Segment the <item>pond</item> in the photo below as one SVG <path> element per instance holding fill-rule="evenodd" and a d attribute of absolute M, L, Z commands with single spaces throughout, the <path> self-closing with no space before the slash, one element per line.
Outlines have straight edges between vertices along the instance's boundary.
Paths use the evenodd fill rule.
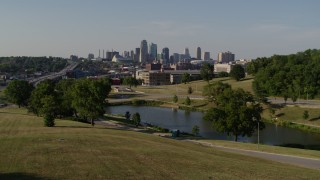
<path fill-rule="evenodd" d="M 167 108 L 156 107 L 140 106 L 111 106 L 106 108 L 106 113 L 113 114 L 122 114 L 124 115 L 127 110 L 132 114 L 139 111 L 141 117 L 141 121 L 145 122 L 165 128 L 170 129 L 178 129 L 181 131 L 191 133 L 194 125 L 198 125 L 200 130 L 199 135 L 203 137 L 211 139 L 226 140 L 234 140 L 234 137 L 228 136 L 224 133 L 219 133 L 215 131 L 210 122 L 204 121 L 202 118 L 204 114 L 201 112 L 192 112 L 183 110 Z M 320 134 L 309 133 L 296 129 L 289 128 L 285 127 L 277 126 L 273 124 L 266 123 L 266 128 L 260 132 L 260 143 L 271 145 L 296 144 L 305 145 L 320 145 Z M 251 137 L 243 137 L 239 136 L 238 141 L 243 142 L 257 143 L 257 132 Z"/>

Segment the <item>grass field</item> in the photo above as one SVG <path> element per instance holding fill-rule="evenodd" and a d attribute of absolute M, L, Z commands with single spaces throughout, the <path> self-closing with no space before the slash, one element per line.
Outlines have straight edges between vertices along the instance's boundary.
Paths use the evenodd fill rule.
<path fill-rule="evenodd" d="M 189 83 L 185 84 L 170 85 L 162 86 L 155 86 L 151 87 L 145 86 L 139 86 L 135 88 L 133 88 L 134 90 L 143 92 L 147 93 L 158 94 L 167 94 L 188 95 L 187 91 L 188 87 L 192 87 L 193 91 L 193 95 L 202 95 L 202 91 L 204 86 L 208 84 L 207 82 L 202 80 L 197 80 L 199 81 L 193 81 Z M 222 81 L 229 84 L 234 88 L 242 88 L 245 90 L 253 93 L 252 86 L 252 81 L 253 81 L 252 77 L 250 77 L 246 78 L 241 81 L 236 81 L 228 77 L 226 78 L 215 78 L 209 82 L 211 83 L 217 81 Z"/>
<path fill-rule="evenodd" d="M 320 112 L 318 108 L 306 108 L 295 106 L 284 106 L 284 107 L 276 109 L 275 116 L 276 116 L 278 120 L 282 120 L 290 122 L 294 122 L 304 124 L 318 126 L 320 126 Z M 263 112 L 262 116 L 267 119 L 271 119 L 270 113 L 268 109 L 267 109 Z M 309 112 L 309 118 L 305 119 L 303 117 L 304 110 Z"/>
<path fill-rule="evenodd" d="M 27 114 L 25 109 L 8 107 L 0 109 L 0 179 L 49 179 L 164 179 L 278 179 L 282 178 L 289 179 L 317 179 L 319 175 L 319 170 L 308 169 L 235 154 L 226 153 L 191 143 L 174 140 L 136 132 L 111 129 L 97 126 L 93 127 L 87 124 L 63 120 L 56 120 L 56 127 L 51 128 L 43 127 L 42 118 Z"/>

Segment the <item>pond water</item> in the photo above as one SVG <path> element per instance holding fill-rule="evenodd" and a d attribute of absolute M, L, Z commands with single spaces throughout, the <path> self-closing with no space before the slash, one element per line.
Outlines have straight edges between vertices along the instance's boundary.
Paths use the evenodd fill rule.
<path fill-rule="evenodd" d="M 228 136 L 224 133 L 219 133 L 215 131 L 210 122 L 205 121 L 202 119 L 204 114 L 201 112 L 192 112 L 183 110 L 167 108 L 156 107 L 140 106 L 124 106 L 111 106 L 106 108 L 106 112 L 110 114 L 125 114 L 128 110 L 131 114 L 139 112 L 141 117 L 141 121 L 169 129 L 178 129 L 181 131 L 191 133 L 194 125 L 198 125 L 200 130 L 199 134 L 203 137 L 211 139 L 228 140 L 234 140 L 234 137 Z M 260 143 L 272 145 L 292 144 L 309 145 L 320 145 L 320 134 L 309 133 L 296 129 L 289 128 L 285 127 L 277 126 L 273 124 L 266 123 L 266 128 L 260 132 Z M 251 137 L 243 137 L 239 136 L 237 141 L 257 143 L 257 132 Z"/>

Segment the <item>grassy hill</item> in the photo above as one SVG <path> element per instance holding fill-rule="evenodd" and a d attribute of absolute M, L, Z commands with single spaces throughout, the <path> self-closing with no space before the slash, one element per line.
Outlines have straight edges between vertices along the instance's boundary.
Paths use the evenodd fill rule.
<path fill-rule="evenodd" d="M 222 152 L 214 149 L 176 140 L 163 138 L 147 134 L 122 130 L 110 129 L 99 126 L 92 127 L 87 124 L 64 120 L 56 120 L 56 127 L 51 128 L 43 127 L 42 118 L 28 114 L 25 109 L 20 109 L 12 107 L 0 108 L 0 179 L 20 179 L 25 178 L 38 179 L 151 179 L 268 179 L 290 178 L 295 179 L 315 179 L 319 177 L 319 171 L 249 157 Z"/>
<path fill-rule="evenodd" d="M 188 95 L 187 91 L 188 87 L 192 87 L 194 92 L 193 91 L 193 95 L 202 95 L 202 91 L 204 86 L 208 84 L 207 82 L 202 80 L 197 80 L 199 81 L 193 81 L 189 83 L 185 84 L 170 85 L 158 86 L 154 86 L 150 87 L 146 86 L 139 86 L 136 88 L 132 88 L 137 91 L 141 91 L 146 93 L 159 94 L 167 94 Z M 252 86 L 253 77 L 248 77 L 240 81 L 236 81 L 228 77 L 225 78 L 215 78 L 210 81 L 210 83 L 217 81 L 222 81 L 229 84 L 234 88 L 242 88 L 245 90 L 253 93 Z"/>

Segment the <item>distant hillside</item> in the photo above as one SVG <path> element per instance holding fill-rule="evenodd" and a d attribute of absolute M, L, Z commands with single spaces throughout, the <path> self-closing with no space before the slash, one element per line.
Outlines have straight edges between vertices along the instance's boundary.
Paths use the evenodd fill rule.
<path fill-rule="evenodd" d="M 320 50 L 315 49 L 311 50 L 310 49 L 305 51 L 294 54 L 288 55 L 275 55 L 271 57 L 267 58 L 260 58 L 248 64 L 247 69 L 248 73 L 256 75 L 253 82 L 253 88 L 256 93 L 261 96 L 281 96 L 285 98 L 285 99 L 290 98 L 295 101 L 299 98 L 312 98 L 316 97 L 320 95 Z"/>
<path fill-rule="evenodd" d="M 68 63 L 66 59 L 57 57 L 29 57 L 24 56 L 20 57 L 0 57 L 0 73 L 7 73 L 12 75 L 21 74 L 25 74 L 37 72 L 57 72 L 63 69 Z"/>

